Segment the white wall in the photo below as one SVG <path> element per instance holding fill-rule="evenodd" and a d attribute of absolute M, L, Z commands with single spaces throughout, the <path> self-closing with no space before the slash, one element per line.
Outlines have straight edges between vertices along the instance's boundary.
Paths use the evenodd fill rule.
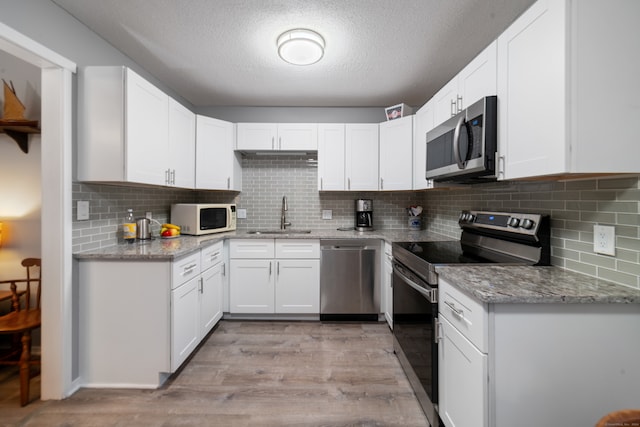
<path fill-rule="evenodd" d="M 204 107 L 198 109 L 198 113 L 204 115 L 232 122 L 259 122 L 292 123 L 314 123 L 318 122 L 331 123 L 377 123 L 386 121 L 384 107 L 325 108 L 317 107 Z"/>
<path fill-rule="evenodd" d="M 3 222 L 3 241 L 0 250 L 0 280 L 24 277 L 24 269 L 20 264 L 21 260 L 28 257 L 40 257 L 41 221 L 41 202 L 40 135 L 32 135 L 29 139 L 29 153 L 25 154 L 10 137 L 3 133 L 0 136 L 0 222 Z M 40 69 L 8 54 L 0 52 L 0 78 L 12 82 L 18 96 L 26 108 L 25 118 L 40 121 Z M 0 91 L 0 105 L 4 106 L 4 92 Z"/>

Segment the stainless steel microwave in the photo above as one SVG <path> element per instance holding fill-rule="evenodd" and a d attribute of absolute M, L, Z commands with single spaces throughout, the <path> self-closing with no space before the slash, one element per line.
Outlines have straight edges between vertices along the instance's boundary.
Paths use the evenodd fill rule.
<path fill-rule="evenodd" d="M 426 138 L 426 179 L 432 179 L 437 182 L 454 182 L 467 183 L 487 181 L 496 179 L 497 123 L 497 96 L 488 96 L 478 101 L 427 133 Z"/>
<path fill-rule="evenodd" d="M 220 232 L 231 231 L 236 229 L 236 204 L 173 204 L 171 208 L 171 222 L 181 227 L 181 233 L 189 235 L 202 235 Z"/>

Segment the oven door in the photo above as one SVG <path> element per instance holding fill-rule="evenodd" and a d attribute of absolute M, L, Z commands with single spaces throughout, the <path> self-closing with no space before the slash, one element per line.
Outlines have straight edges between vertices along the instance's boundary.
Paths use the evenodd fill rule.
<path fill-rule="evenodd" d="M 432 287 L 412 273 L 408 268 L 398 262 L 394 262 L 393 269 L 393 320 L 394 350 L 431 425 L 438 426 L 437 404 L 438 400 L 438 345 L 436 340 L 437 302 L 437 288 Z"/>

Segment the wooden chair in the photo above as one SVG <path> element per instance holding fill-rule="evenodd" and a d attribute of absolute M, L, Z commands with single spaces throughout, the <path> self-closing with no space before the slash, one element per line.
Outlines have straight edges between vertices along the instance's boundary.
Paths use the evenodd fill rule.
<path fill-rule="evenodd" d="M 40 296 L 41 292 L 41 260 L 37 258 L 28 258 L 23 260 L 22 265 L 27 269 L 27 279 L 3 281 L 10 284 L 12 296 L 12 311 L 5 315 L 0 317 L 0 334 L 21 335 L 21 344 L 0 358 L 0 364 L 18 365 L 20 372 L 20 400 L 21 406 L 25 406 L 29 401 L 29 388 L 31 376 L 31 365 L 38 365 L 40 360 L 31 360 L 31 331 L 41 326 Z M 31 300 L 32 284 L 35 284 L 36 300 L 34 308 L 32 307 Z M 24 284 L 25 290 L 18 290 L 18 284 Z M 22 293 L 25 297 L 23 304 L 21 300 Z M 33 273 L 37 269 L 37 274 Z"/>
<path fill-rule="evenodd" d="M 596 425 L 596 427 L 628 426 L 636 426 L 640 425 L 640 409 L 625 409 L 612 412 L 604 416 Z"/>

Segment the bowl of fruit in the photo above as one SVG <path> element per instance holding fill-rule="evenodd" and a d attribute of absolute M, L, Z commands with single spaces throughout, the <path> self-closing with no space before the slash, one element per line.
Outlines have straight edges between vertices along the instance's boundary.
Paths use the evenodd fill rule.
<path fill-rule="evenodd" d="M 180 236 L 180 227 L 176 225 L 168 223 L 165 223 L 161 225 L 160 235 L 162 239 L 171 239 L 176 238 Z"/>

